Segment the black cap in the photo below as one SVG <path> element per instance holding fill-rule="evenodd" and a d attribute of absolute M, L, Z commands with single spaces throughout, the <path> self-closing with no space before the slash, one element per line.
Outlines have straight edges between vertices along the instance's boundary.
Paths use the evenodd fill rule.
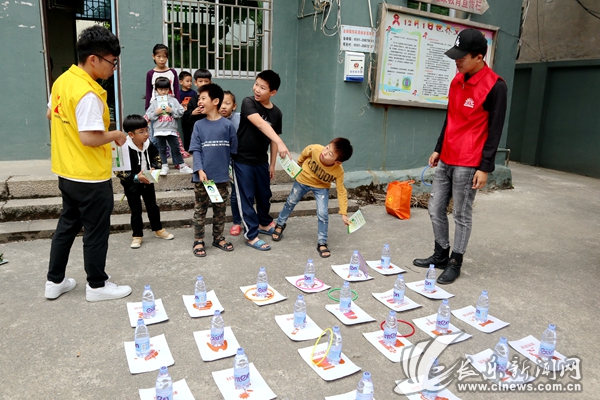
<path fill-rule="evenodd" d="M 476 52 L 485 56 L 487 49 L 487 40 L 479 30 L 471 28 L 469 28 L 460 32 L 457 37 L 453 47 L 444 53 L 445 55 L 452 59 L 456 60 L 465 57 L 468 53 Z"/>

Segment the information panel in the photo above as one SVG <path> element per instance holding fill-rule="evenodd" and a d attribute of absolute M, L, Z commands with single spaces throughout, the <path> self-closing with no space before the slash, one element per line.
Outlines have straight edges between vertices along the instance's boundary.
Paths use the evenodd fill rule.
<path fill-rule="evenodd" d="M 496 35 L 499 28 L 450 17 L 432 18 L 431 14 L 403 7 L 380 4 L 379 13 L 379 25 L 376 50 L 377 56 L 376 73 L 372 75 L 374 80 L 371 98 L 372 103 L 438 108 L 446 108 L 448 101 L 448 91 L 451 81 L 457 72 L 454 61 L 443 54 L 453 46 L 457 35 L 462 30 L 468 28 L 476 28 L 484 34 L 488 42 L 488 50 L 485 60 L 491 68 L 493 59 Z"/>

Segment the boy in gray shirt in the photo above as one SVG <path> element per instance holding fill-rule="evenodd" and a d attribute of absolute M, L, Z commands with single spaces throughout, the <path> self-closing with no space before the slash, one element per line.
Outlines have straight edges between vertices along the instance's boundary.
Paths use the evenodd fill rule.
<path fill-rule="evenodd" d="M 213 180 L 224 202 L 212 203 L 213 211 L 213 240 L 212 245 L 226 251 L 233 251 L 233 245 L 225 240 L 223 234 L 225 221 L 226 205 L 229 195 L 228 191 L 229 181 L 229 169 L 231 154 L 237 153 L 237 139 L 236 130 L 231 122 L 218 113 L 224 96 L 223 90 L 217 85 L 210 83 L 199 88 L 198 106 L 206 117 L 196 122 L 193 129 L 189 151 L 193 156 L 193 171 L 192 180 L 195 192 L 194 237 L 193 252 L 196 257 L 206 257 L 204 237 L 205 231 L 205 219 L 209 201 L 209 196 L 202 182 Z"/>

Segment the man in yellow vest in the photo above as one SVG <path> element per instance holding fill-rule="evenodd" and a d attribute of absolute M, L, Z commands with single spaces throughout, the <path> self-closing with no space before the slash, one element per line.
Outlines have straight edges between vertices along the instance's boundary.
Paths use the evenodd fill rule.
<path fill-rule="evenodd" d="M 121 49 L 117 37 L 102 26 L 94 26 L 83 30 L 76 44 L 78 65 L 73 65 L 54 82 L 50 104 L 52 172 L 58 175 L 63 207 L 52 241 L 45 293 L 45 298 L 54 299 L 76 287 L 75 279 L 65 277 L 66 267 L 73 242 L 77 234 L 84 228 L 83 242 L 84 266 L 87 276 L 86 301 L 98 301 L 122 298 L 131 294 L 131 287 L 108 282 L 109 277 L 105 272 L 106 257 L 110 230 L 110 217 L 114 204 L 111 178 L 112 170 L 111 141 L 121 146 L 125 143 L 127 135 L 119 130 L 108 131 L 110 116 L 106 100 L 107 92 L 97 83 L 96 79 L 110 79 L 116 68 Z"/>

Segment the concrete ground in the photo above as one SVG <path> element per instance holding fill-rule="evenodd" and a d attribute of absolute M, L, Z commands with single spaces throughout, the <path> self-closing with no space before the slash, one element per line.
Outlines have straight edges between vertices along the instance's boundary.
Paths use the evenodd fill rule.
<path fill-rule="evenodd" d="M 427 210 L 413 208 L 411 220 L 401 220 L 387 215 L 383 206 L 366 206 L 362 210 L 368 224 L 355 233 L 347 235 L 338 216 L 331 216 L 329 234 L 332 257 L 321 260 L 315 251 L 317 222 L 315 217 L 290 218 L 284 239 L 269 252 L 259 252 L 244 246 L 242 237 L 233 238 L 235 252 L 226 253 L 208 245 L 208 258 L 194 258 L 191 251 L 193 232 L 188 226 L 173 230 L 174 241 L 159 240 L 147 234 L 141 250 L 130 250 L 130 233 L 111 235 L 106 269 L 115 282 L 133 286 L 133 294 L 125 299 L 95 303 L 85 302 L 85 274 L 82 267 L 82 238 L 77 237 L 70 256 L 68 276 L 77 279 L 77 288 L 56 300 L 46 300 L 43 295 L 50 243 L 49 239 L 0 245 L 0 250 L 10 262 L 0 266 L 0 355 L 2 374 L 0 398 L 37 399 L 137 399 L 138 389 L 153 387 L 156 372 L 133 375 L 129 372 L 122 342 L 134 340 L 127 316 L 126 302 L 141 301 L 143 284 L 151 284 L 157 297 L 163 300 L 170 320 L 149 327 L 151 336 L 164 334 L 176 363 L 169 369 L 175 381 L 185 378 L 196 399 L 218 399 L 222 397 L 210 373 L 232 367 L 233 358 L 203 363 L 192 332 L 209 329 L 209 318 L 190 319 L 182 302 L 182 294 L 192 294 L 195 276 L 202 273 L 210 291 L 214 289 L 224 307 L 224 318 L 278 399 L 318 399 L 355 390 L 360 374 L 329 382 L 322 380 L 300 357 L 297 350 L 314 345 L 314 341 L 291 342 L 275 323 L 274 316 L 293 312 L 293 299 L 300 293 L 283 278 L 301 274 L 307 258 L 315 258 L 318 278 L 337 288 L 343 282 L 331 269 L 330 265 L 347 263 L 354 248 L 360 250 L 367 260 L 378 260 L 383 243 L 391 243 L 392 261 L 406 270 L 405 281 L 423 280 L 425 271 L 412 266 L 412 258 L 429 256 L 434 243 Z M 453 317 L 451 322 L 474 337 L 446 348 L 439 361 L 448 366 L 468 355 L 493 347 L 501 335 L 513 341 L 531 335 L 539 337 L 550 321 L 558 326 L 558 352 L 581 359 L 582 379 L 575 382 L 564 377 L 557 381 L 582 383 L 582 393 L 457 393 L 456 379 L 449 388 L 462 399 L 596 399 L 600 390 L 599 345 L 589 318 L 598 317 L 596 293 L 599 283 L 600 180 L 511 163 L 514 189 L 478 194 L 474 211 L 474 229 L 459 281 L 443 288 L 456 295 L 449 301 L 452 309 L 474 304 L 482 288 L 490 291 L 490 314 L 510 323 L 506 329 L 486 335 Z M 405 398 L 393 393 L 394 381 L 405 378 L 401 364 L 390 362 L 361 335 L 378 329 L 378 322 L 341 327 L 344 340 L 343 352 L 364 371 L 372 371 L 377 400 Z M 381 322 L 389 310 L 370 294 L 392 289 L 395 277 L 374 274 L 374 280 L 352 284 L 358 295 L 357 305 Z M 258 307 L 245 299 L 238 287 L 254 284 L 259 266 L 266 266 L 270 284 L 288 299 L 276 304 Z M 332 303 L 325 292 L 307 295 L 308 315 L 324 330 L 340 322 L 323 307 Z M 424 307 L 398 314 L 406 321 L 436 313 L 439 303 L 407 290 L 407 296 Z M 414 344 L 429 338 L 424 332 L 418 330 L 409 340 Z M 549 381 L 541 375 L 535 383 Z M 469 382 L 484 381 L 472 377 Z"/>

